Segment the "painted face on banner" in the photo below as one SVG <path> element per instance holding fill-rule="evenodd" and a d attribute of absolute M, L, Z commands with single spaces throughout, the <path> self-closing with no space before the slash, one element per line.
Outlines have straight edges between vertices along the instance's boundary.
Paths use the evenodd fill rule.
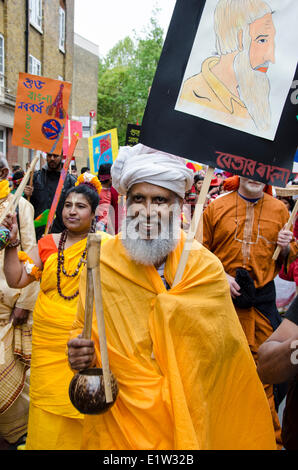
<path fill-rule="evenodd" d="M 276 31 L 273 23 L 272 14 L 268 13 L 268 14 L 250 24 L 249 29 L 250 34 L 251 38 L 250 55 L 250 59 L 251 67 L 255 70 L 265 73 L 267 72 L 270 63 L 275 63 L 275 43 L 274 43 Z"/>
<path fill-rule="evenodd" d="M 261 18 L 250 24 L 248 28 L 243 31 L 243 50 L 235 57 L 234 68 L 238 84 L 239 94 L 242 100 L 245 104 L 249 113 L 256 125 L 258 129 L 268 130 L 271 125 L 271 114 L 269 97 L 270 91 L 270 83 L 266 73 L 270 63 L 275 63 L 275 57 L 274 53 L 275 49 L 274 41 L 275 35 L 275 30 L 272 19 L 272 14 L 268 13 Z"/>

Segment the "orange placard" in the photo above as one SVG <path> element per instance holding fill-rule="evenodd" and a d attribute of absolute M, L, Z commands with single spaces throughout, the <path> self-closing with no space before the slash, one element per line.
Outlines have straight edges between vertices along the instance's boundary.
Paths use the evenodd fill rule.
<path fill-rule="evenodd" d="M 66 125 L 68 105 L 71 91 L 71 83 L 62 81 L 24 73 L 19 73 L 19 77 L 15 111 L 12 144 L 49 153 L 55 153 L 60 154 L 62 149 L 64 129 Z"/>

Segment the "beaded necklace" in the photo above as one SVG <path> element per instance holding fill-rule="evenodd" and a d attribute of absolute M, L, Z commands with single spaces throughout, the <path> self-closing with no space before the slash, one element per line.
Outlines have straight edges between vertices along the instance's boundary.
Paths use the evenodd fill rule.
<path fill-rule="evenodd" d="M 68 232 L 66 228 L 61 234 L 58 247 L 58 251 L 57 274 L 57 289 L 60 296 L 64 299 L 69 301 L 77 297 L 79 293 L 78 289 L 74 294 L 70 296 L 66 296 L 62 293 L 61 288 L 61 271 L 67 278 L 72 278 L 76 277 L 79 273 L 80 268 L 82 264 L 86 262 L 87 250 L 87 245 L 80 259 L 76 269 L 73 273 L 67 273 L 64 267 L 64 254 L 65 244 L 67 237 Z"/>

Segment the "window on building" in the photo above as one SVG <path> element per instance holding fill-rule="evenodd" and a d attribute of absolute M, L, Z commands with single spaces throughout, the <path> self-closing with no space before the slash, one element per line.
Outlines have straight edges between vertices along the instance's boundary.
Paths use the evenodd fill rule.
<path fill-rule="evenodd" d="M 65 9 L 60 6 L 59 7 L 59 49 L 63 52 L 65 52 L 65 34 L 66 30 L 65 17 Z"/>
<path fill-rule="evenodd" d="M 58 76 L 58 80 L 63 81 L 64 81 L 64 80 L 63 76 L 59 75 Z"/>
<path fill-rule="evenodd" d="M 29 73 L 35 75 L 40 75 L 41 77 L 41 62 L 33 56 L 31 55 L 29 55 Z"/>
<path fill-rule="evenodd" d="M 4 68 L 5 64 L 4 47 L 4 38 L 0 33 L 0 87 L 4 87 L 4 74 L 5 70 Z M 0 90 L 0 94 L 1 92 L 3 90 Z"/>
<path fill-rule="evenodd" d="M 5 157 L 6 155 L 6 129 L 4 127 L 0 127 L 0 152 L 4 154 Z"/>
<path fill-rule="evenodd" d="M 42 0 L 30 0 L 29 2 L 30 22 L 32 25 L 40 31 L 42 30 Z"/>

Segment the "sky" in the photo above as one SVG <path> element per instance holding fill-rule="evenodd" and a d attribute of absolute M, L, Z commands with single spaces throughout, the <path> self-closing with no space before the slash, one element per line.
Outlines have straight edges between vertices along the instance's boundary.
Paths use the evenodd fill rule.
<path fill-rule="evenodd" d="M 75 8 L 74 31 L 81 36 L 98 45 L 99 49 L 99 56 L 104 57 L 107 53 L 118 41 L 123 39 L 127 36 L 133 37 L 133 29 L 139 34 L 149 24 L 153 9 L 157 6 L 160 10 L 157 18 L 159 24 L 166 34 L 174 8 L 176 0 L 75 0 Z"/>

